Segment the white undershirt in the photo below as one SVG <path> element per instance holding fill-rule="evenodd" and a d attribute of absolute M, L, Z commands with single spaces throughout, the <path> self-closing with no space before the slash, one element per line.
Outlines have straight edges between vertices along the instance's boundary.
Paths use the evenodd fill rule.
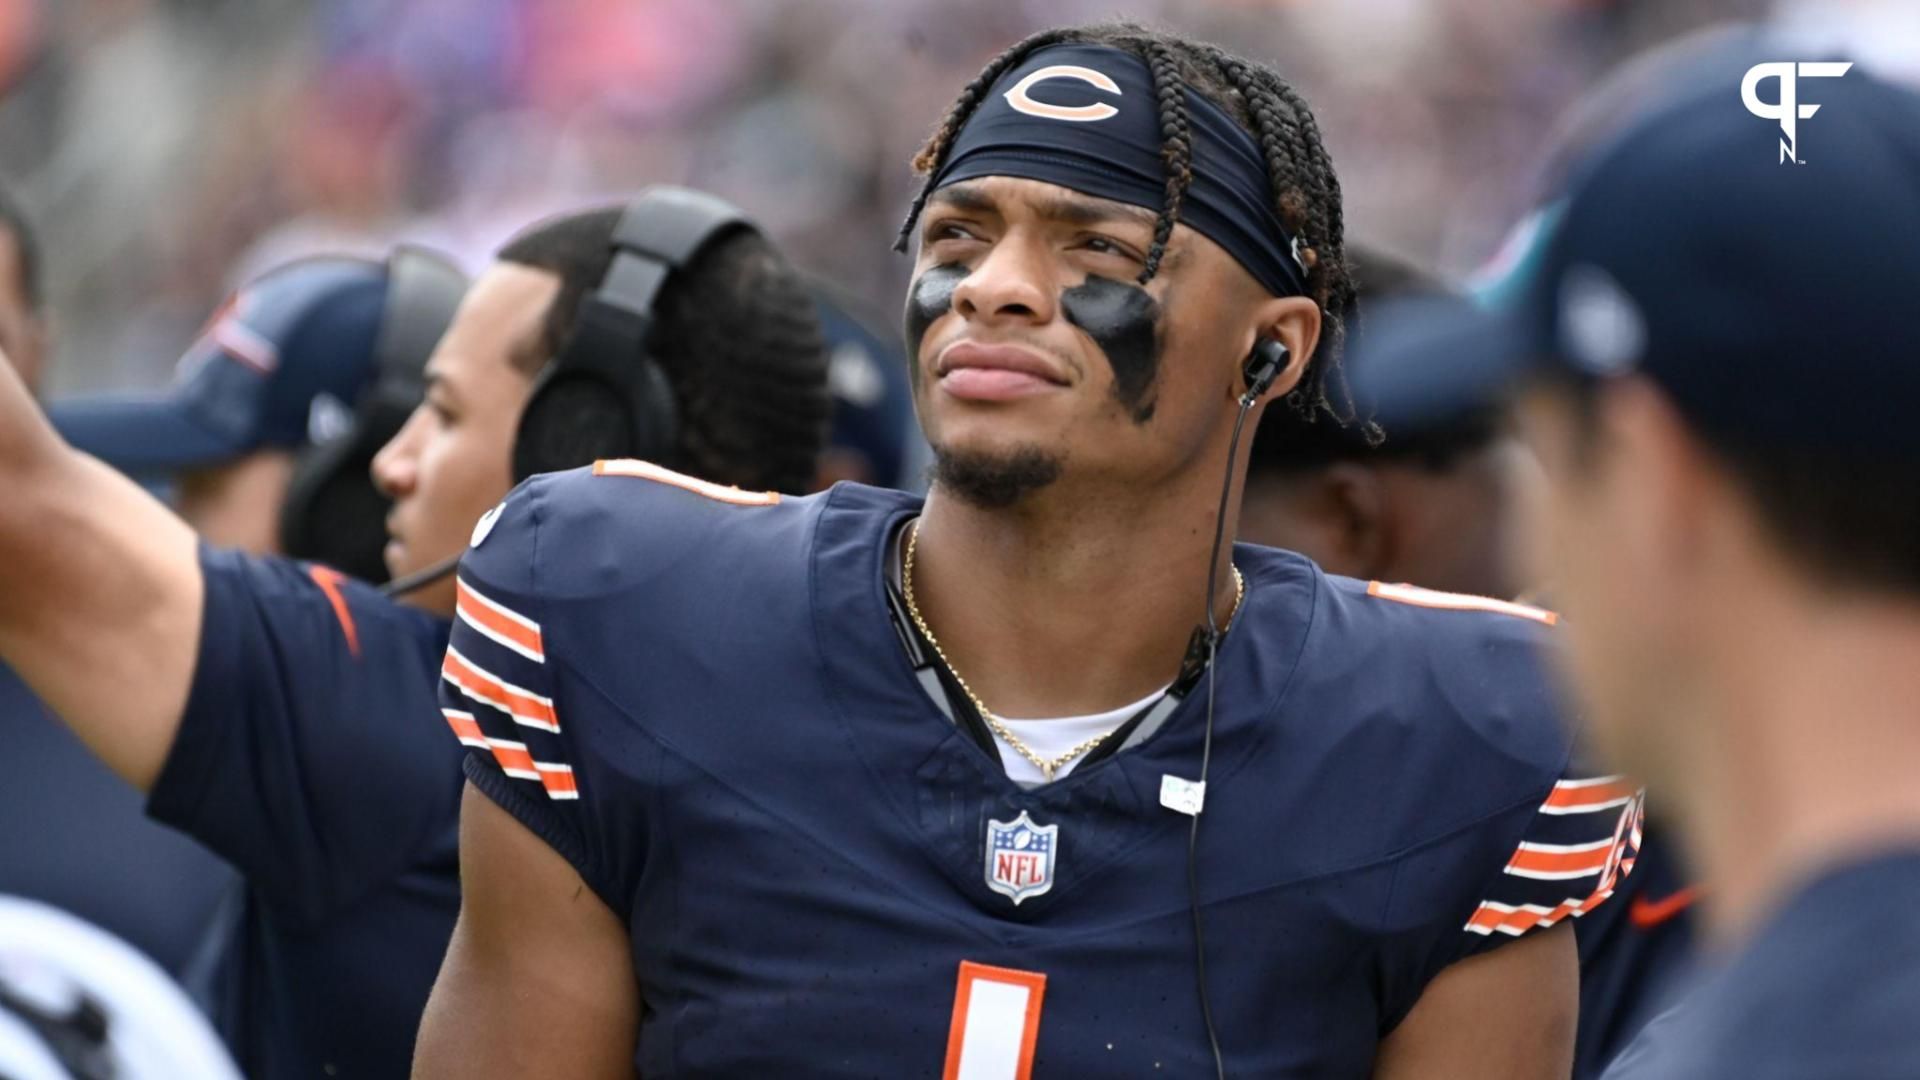
<path fill-rule="evenodd" d="M 1144 698 L 1110 711 L 1070 717 L 1034 719 L 1012 719 L 994 714 L 996 718 L 1037 755 L 1047 760 L 1052 760 L 1095 735 L 1113 731 L 1165 694 L 1169 687 L 1163 687 Z M 1011 747 L 995 732 L 994 741 L 1007 775 L 1018 784 L 1031 788 L 1047 781 L 1040 769 Z M 896 589 L 902 588 L 901 577 L 906 528 L 900 528 L 894 539 L 894 557 L 888 560 L 886 576 Z M 1064 778 L 1087 756 L 1083 753 L 1056 770 L 1054 780 Z"/>
<path fill-rule="evenodd" d="M 1086 715 L 1045 719 L 1015 719 L 997 717 L 1003 725 L 1042 759 L 1052 760 L 1088 739 L 1114 730 L 1159 698 L 1166 690 L 1162 688 L 1144 698 L 1114 710 Z M 995 741 L 1005 770 L 1010 779 L 1024 785 L 1036 785 L 1046 781 L 1040 769 L 1017 752 L 995 733 Z M 1054 780 L 1064 778 L 1087 756 L 1082 753 L 1055 771 Z"/>

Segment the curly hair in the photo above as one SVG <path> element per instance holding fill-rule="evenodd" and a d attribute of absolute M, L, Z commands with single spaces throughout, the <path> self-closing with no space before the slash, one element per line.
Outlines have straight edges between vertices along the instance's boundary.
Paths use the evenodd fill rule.
<path fill-rule="evenodd" d="M 802 276 L 759 233 L 743 230 L 713 241 L 660 291 L 651 339 L 652 351 L 673 389 L 680 424 L 672 465 L 709 481 L 747 488 L 801 493 L 810 487 L 825 440 L 831 404 L 827 381 L 827 356 L 813 298 Z M 500 260 L 551 272 L 561 280 L 538 337 L 515 352 L 514 366 L 532 376 L 558 356 L 572 336 L 580 307 L 605 276 L 613 256 L 612 238 L 625 206 L 610 206 L 562 216 L 537 224 L 512 239 L 497 253 Z"/>

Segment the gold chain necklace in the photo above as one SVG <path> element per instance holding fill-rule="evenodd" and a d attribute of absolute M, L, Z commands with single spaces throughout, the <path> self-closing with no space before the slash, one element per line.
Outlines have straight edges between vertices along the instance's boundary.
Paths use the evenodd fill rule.
<path fill-rule="evenodd" d="M 1007 745 L 1041 771 L 1044 782 L 1052 782 L 1058 769 L 1101 744 L 1112 732 L 1103 733 L 1092 737 L 1050 760 L 1041 757 L 1016 736 L 981 700 L 947 657 L 934 634 L 917 607 L 913 579 L 918 533 L 918 520 L 911 525 L 905 551 L 902 578 L 904 598 L 908 611 L 917 628 L 965 694 L 978 714 Z M 1244 577 L 1236 566 L 1231 566 L 1235 587 L 1235 601 L 1226 621 L 1230 626 L 1245 595 Z"/>

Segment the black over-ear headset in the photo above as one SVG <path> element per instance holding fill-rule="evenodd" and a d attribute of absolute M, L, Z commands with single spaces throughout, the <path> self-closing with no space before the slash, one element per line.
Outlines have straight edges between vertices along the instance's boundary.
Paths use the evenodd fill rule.
<path fill-rule="evenodd" d="M 520 421 L 512 459 L 516 482 L 538 473 L 578 467 L 603 458 L 638 457 L 671 467 L 679 433 L 678 410 L 671 384 L 654 356 L 655 306 L 662 288 L 720 237 L 755 228 L 741 210 L 721 198 L 680 187 L 656 185 L 627 205 L 612 235 L 612 260 L 596 291 L 581 304 L 570 340 L 537 379 Z"/>
<path fill-rule="evenodd" d="M 397 433 L 424 394 L 424 363 L 449 324 L 467 286 L 467 279 L 451 262 L 425 249 L 402 245 L 387 260 L 387 286 L 374 348 L 374 380 L 354 404 L 354 421 L 347 432 L 307 448 L 297 460 L 280 516 L 281 549 L 290 556 L 329 565 L 360 579 L 378 583 L 388 578 L 381 552 L 386 540 L 385 519 L 390 503 L 374 486 L 369 470 L 374 455 Z"/>
<path fill-rule="evenodd" d="M 611 237 L 612 259 L 596 290 L 581 303 L 570 339 L 537 378 L 518 425 L 512 459 L 515 483 L 537 474 L 580 467 L 601 459 L 636 457 L 674 468 L 679 433 L 678 408 L 670 381 L 654 356 L 655 307 L 662 289 L 716 241 L 741 231 L 759 231 L 743 211 L 717 196 L 663 184 L 649 188 L 626 206 Z M 444 578 L 457 567 L 458 554 L 384 586 L 387 596 L 402 595 Z"/>

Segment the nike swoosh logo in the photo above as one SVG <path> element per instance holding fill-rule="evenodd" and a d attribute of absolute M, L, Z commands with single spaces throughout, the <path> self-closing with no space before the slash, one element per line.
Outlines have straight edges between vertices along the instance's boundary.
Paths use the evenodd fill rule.
<path fill-rule="evenodd" d="M 1660 900 L 1650 900 L 1643 895 L 1636 895 L 1631 901 L 1628 914 L 1631 922 L 1637 929 L 1650 930 L 1672 920 L 1692 905 L 1698 899 L 1698 887 L 1688 886 Z"/>

